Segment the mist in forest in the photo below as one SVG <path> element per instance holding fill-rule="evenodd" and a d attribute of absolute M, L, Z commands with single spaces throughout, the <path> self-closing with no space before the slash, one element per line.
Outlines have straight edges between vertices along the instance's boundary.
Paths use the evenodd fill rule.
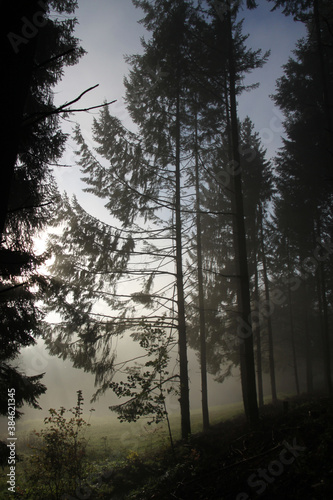
<path fill-rule="evenodd" d="M 4 117 L 0 201 L 0 465 L 8 469 L 8 481 L 0 479 L 0 492 L 15 492 L 16 482 L 22 480 L 19 493 L 28 500 L 56 500 L 76 494 L 82 484 L 89 485 L 89 498 L 109 498 L 114 492 L 124 498 L 198 498 L 246 500 L 271 488 L 280 499 L 283 487 L 294 499 L 296 486 L 321 498 L 331 498 L 330 448 L 332 404 L 333 234 L 332 146 L 333 142 L 333 12 L 330 0 L 176 0 L 31 1 L 3 4 L 1 36 L 4 72 L 1 91 Z M 22 436 L 24 470 L 16 462 L 16 433 L 44 420 L 40 434 Z M 110 429 L 101 436 L 98 422 L 116 422 L 116 417 L 133 432 Z M 167 453 L 146 467 L 138 451 Z M 94 428 L 90 445 L 80 436 L 88 419 Z M 111 464 L 116 469 L 114 485 L 103 475 Z"/>

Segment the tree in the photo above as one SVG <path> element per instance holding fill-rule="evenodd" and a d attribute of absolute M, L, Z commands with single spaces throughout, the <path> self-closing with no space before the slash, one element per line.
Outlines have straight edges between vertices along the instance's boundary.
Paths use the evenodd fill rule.
<path fill-rule="evenodd" d="M 3 106 L 8 122 L 3 138 L 4 166 L 3 180 L 1 184 L 0 233 L 3 233 L 11 192 L 17 155 L 28 154 L 27 146 L 29 139 L 36 146 L 36 136 L 33 142 L 33 134 L 38 135 L 42 128 L 41 123 L 53 110 L 51 89 L 61 77 L 63 66 L 75 64 L 84 52 L 79 46 L 78 41 L 72 34 L 76 20 L 69 18 L 61 21 L 49 19 L 48 14 L 51 8 L 62 14 L 72 14 L 75 10 L 77 3 L 68 0 L 64 2 L 57 0 L 46 2 L 34 0 L 30 2 L 19 1 L 14 7 L 10 2 L 1 2 L 5 21 L 1 29 L 1 42 L 4 49 L 4 61 L 7 71 L 1 82 L 2 88 Z M 42 162 L 48 153 L 51 162 L 56 156 L 55 152 L 61 150 L 65 138 L 59 131 L 52 136 L 50 131 L 56 132 L 57 120 L 48 119 L 48 134 L 44 133 L 49 142 L 49 146 L 43 156 L 41 143 L 34 159 L 29 159 L 41 178 L 46 169 Z M 40 90 L 44 84 L 44 95 Z"/>
<path fill-rule="evenodd" d="M 233 166 L 230 178 L 232 189 L 234 193 L 232 200 L 232 211 L 234 215 L 233 231 L 234 237 L 235 260 L 238 267 L 237 273 L 239 277 L 238 296 L 239 318 L 238 333 L 243 337 L 240 348 L 242 386 L 245 411 L 249 420 L 254 422 L 258 419 L 257 409 L 253 351 L 253 338 L 249 321 L 251 310 L 250 305 L 249 284 L 247 264 L 242 187 L 240 169 L 239 138 L 236 99 L 237 87 L 240 77 L 237 71 L 236 55 L 237 51 L 233 31 L 233 20 L 238 8 L 227 1 L 222 12 L 218 9 L 220 24 L 220 28 L 226 33 L 227 61 L 228 74 L 226 100 L 228 108 L 228 115 L 230 139 L 230 162 Z M 262 59 L 258 58 L 259 52 L 252 57 L 252 68 L 262 65 L 268 54 Z M 247 331 L 244 337 L 244 327 Z"/>
<path fill-rule="evenodd" d="M 6 398 L 8 388 L 14 387 L 16 396 L 17 417 L 21 414 L 19 410 L 25 402 L 39 408 L 37 398 L 47 390 L 41 382 L 42 374 L 28 377 L 13 365 L 22 347 L 35 344 L 35 340 L 41 333 L 40 325 L 43 315 L 37 303 L 41 299 L 46 282 L 37 269 L 46 256 L 36 256 L 33 238 L 38 235 L 52 216 L 57 196 L 50 164 L 55 162 L 61 157 L 66 139 L 59 126 L 59 116 L 53 103 L 52 89 L 62 76 L 63 66 L 76 63 L 84 52 L 73 35 L 75 20 L 70 17 L 60 19 L 49 15 L 51 7 L 58 14 L 73 14 L 77 2 L 55 0 L 51 2 L 19 2 L 14 6 L 8 2 L 4 2 L 4 22 L 1 29 L 4 52 L 4 63 L 8 69 L 1 81 L 4 116 L 8 119 L 8 126 L 4 132 L 3 161 L 3 179 L 0 190 L 0 303 L 2 322 L 0 331 L 1 349 L 0 385 L 2 397 L 1 414 L 7 414 Z"/>
<path fill-rule="evenodd" d="M 149 13 L 146 18 L 148 30 L 150 25 L 149 16 L 155 16 L 160 24 L 154 28 L 154 43 L 145 43 L 145 53 L 141 56 L 132 56 L 129 60 L 132 66 L 130 77 L 126 82 L 128 107 L 134 121 L 139 127 L 139 136 L 127 132 L 118 121 L 110 116 L 106 110 L 94 124 L 96 141 L 101 145 L 96 151 L 110 162 L 107 168 L 101 167 L 93 157 L 89 156 L 84 145 L 81 147 L 82 157 L 81 164 L 89 190 L 98 196 L 109 200 L 106 205 L 112 215 L 119 217 L 125 231 L 134 230 L 142 216 L 144 223 L 149 221 L 153 223 L 159 220 L 155 214 L 160 208 L 171 209 L 174 213 L 171 240 L 175 242 L 175 254 L 170 256 L 176 263 L 176 272 L 168 274 L 176 277 L 177 299 L 177 322 L 179 346 L 180 380 L 180 397 L 182 412 L 182 434 L 185 439 L 190 432 L 189 397 L 187 366 L 186 331 L 183 276 L 183 258 L 181 204 L 181 129 L 184 112 L 181 95 L 185 76 L 179 60 L 182 41 L 186 9 L 184 2 L 178 2 L 171 11 L 166 8 L 166 2 L 156 2 L 155 8 L 142 5 Z M 165 62 L 162 71 L 168 75 L 162 86 L 151 76 L 156 74 L 156 63 L 161 60 L 160 53 L 165 50 L 166 36 L 168 50 L 164 55 Z M 153 269 L 147 290 L 149 294 L 155 272 Z M 170 231 L 165 222 L 163 230 L 169 238 Z M 168 257 L 168 253 L 160 254 L 161 258 Z M 156 234 L 162 230 L 157 229 Z"/>
<path fill-rule="evenodd" d="M 275 101 L 287 115 L 284 125 L 287 133 L 283 148 L 277 158 L 277 183 L 279 195 L 276 201 L 276 210 L 280 224 L 289 241 L 290 252 L 296 253 L 298 271 L 302 276 L 303 272 L 300 266 L 307 261 L 315 250 L 318 242 L 323 242 L 330 234 L 332 191 L 330 180 L 331 162 L 331 153 L 327 145 L 327 131 L 325 119 L 325 110 L 322 99 L 322 84 L 320 74 L 317 70 L 316 43 L 312 37 L 311 24 L 309 24 L 307 38 L 299 42 L 295 54 L 295 59 L 290 59 L 285 66 L 285 75 L 278 80 L 277 91 L 274 97 Z M 331 270 L 329 259 L 325 261 L 319 256 L 314 261 L 310 275 L 316 276 L 313 289 L 317 289 L 317 298 L 310 299 L 308 292 L 304 292 L 304 300 L 310 300 L 319 311 L 320 329 L 322 333 L 322 346 L 327 390 L 331 393 L 332 387 L 330 371 L 329 310 L 327 298 L 327 280 L 326 276 L 330 276 Z M 329 28 L 322 30 L 323 39 L 328 41 L 331 36 Z M 326 61 L 332 67 L 332 57 Z M 310 375 L 310 367 L 308 358 L 308 372 Z"/>
<path fill-rule="evenodd" d="M 227 39 L 227 30 L 221 31 L 214 9 L 211 14 L 212 23 L 204 23 L 191 3 L 179 1 L 170 6 L 168 1 L 134 3 L 143 8 L 146 15 L 143 21 L 152 34 L 152 39 L 144 44 L 144 54 L 127 57 L 131 67 L 130 76 L 125 80 L 127 107 L 139 131 L 135 134 L 128 131 L 104 108 L 93 126 L 94 138 L 98 146 L 95 151 L 89 150 L 78 129 L 75 136 L 79 145 L 80 164 L 87 186 L 86 190 L 104 200 L 111 215 L 120 221 L 119 235 L 133 232 L 133 246 L 127 253 L 115 245 L 115 255 L 123 255 L 125 266 L 118 269 L 106 253 L 96 262 L 97 248 L 109 248 L 113 237 L 106 224 L 96 221 L 92 223 L 108 234 L 107 245 L 97 242 L 96 250 L 90 251 L 89 245 L 82 245 L 86 234 L 89 239 L 93 229 L 84 225 L 77 230 L 80 212 L 74 201 L 71 205 L 70 224 L 76 228 L 64 236 L 65 251 L 56 248 L 55 274 L 58 267 L 69 286 L 59 283 L 59 292 L 51 306 L 66 318 L 77 319 L 79 338 L 73 339 L 75 332 L 71 332 L 71 346 L 66 347 L 70 338 L 59 337 L 54 352 L 68 352 L 79 363 L 97 374 L 96 382 L 103 380 L 103 390 L 109 382 L 106 372 L 112 377 L 112 361 L 98 364 L 98 356 L 104 348 L 109 356 L 111 335 L 136 328 L 148 309 L 161 302 L 164 312 L 164 327 L 178 329 L 182 423 L 182 434 L 185 439 L 190 431 L 187 365 L 186 299 L 183 260 L 192 244 L 183 237 L 193 224 L 193 216 L 204 215 L 205 210 L 193 205 L 194 184 L 188 160 L 195 162 L 196 144 L 200 143 L 200 155 L 203 149 L 209 150 L 209 141 L 219 142 L 229 113 L 228 76 L 230 72 L 227 53 L 222 42 Z M 241 24 L 233 25 L 236 41 L 235 52 L 240 61 L 240 69 L 235 76 L 236 92 L 243 90 L 242 80 L 244 73 L 262 64 L 261 51 L 247 50 L 244 44 L 246 38 L 241 33 Z M 107 287 L 116 283 L 116 277 L 125 273 L 146 278 L 142 290 L 131 294 L 119 294 L 119 290 L 109 291 Z M 128 300 L 122 307 L 122 314 L 112 317 L 110 311 L 97 314 L 88 298 L 97 298 L 98 290 L 108 305 L 119 309 L 115 304 L 118 296 Z M 159 294 L 153 286 L 155 276 L 168 275 L 167 294 Z M 193 140 L 195 116 L 193 90 L 201 107 L 197 112 L 198 125 L 198 142 Z M 223 149 L 211 148 L 204 159 L 208 158 L 207 171 Z M 92 324 L 95 333 L 90 336 L 89 350 L 81 325 Z M 155 257 L 159 267 L 144 265 L 144 256 Z M 128 314 L 135 300 L 143 306 L 133 317 Z M 216 46 L 216 50 L 199 37 L 201 29 Z M 148 313 L 147 317 L 150 322 L 160 319 L 160 314 Z M 207 53 L 212 58 L 206 66 L 201 66 Z M 213 73 L 214 63 L 220 56 L 217 75 Z M 103 284 L 95 279 L 97 274 L 106 276 Z M 74 269 L 72 283 L 67 269 Z M 175 265 L 176 272 L 169 271 L 167 266 Z M 177 297 L 172 295 L 174 282 L 177 290 Z M 101 322 L 101 317 L 105 320 L 100 330 L 96 325 Z M 162 239 L 170 241 L 167 247 L 163 246 Z M 89 282 L 88 288 L 80 285 L 82 272 L 82 284 Z M 205 133 L 205 124 L 210 122 L 209 130 Z M 60 299 L 62 303 L 58 310 L 56 303 Z M 60 322 L 56 328 L 59 333 L 62 327 Z M 55 341 L 50 332 L 50 345 Z M 98 342 L 100 352 L 93 345 Z M 79 256 L 80 264 L 74 261 Z M 75 295 L 70 296 L 72 287 Z M 228 155 L 225 162 L 230 163 Z"/>
<path fill-rule="evenodd" d="M 57 313 L 57 319 L 51 323 L 45 323 L 44 339 L 51 355 L 61 355 L 64 359 L 69 358 L 75 367 L 82 368 L 95 374 L 95 382 L 99 389 L 96 396 L 108 388 L 113 376 L 114 353 L 111 347 L 113 337 L 122 335 L 127 329 L 140 325 L 142 318 L 133 317 L 132 313 L 135 305 L 146 300 L 149 307 L 149 283 L 146 288 L 146 294 L 139 297 L 129 293 L 117 294 L 117 286 L 123 277 L 126 285 L 129 272 L 128 267 L 129 256 L 134 252 L 135 234 L 108 225 L 94 218 L 81 207 L 75 198 L 71 202 L 65 195 L 58 207 L 57 216 L 53 220 L 53 227 L 62 228 L 62 234 L 50 235 L 48 247 L 54 258 L 54 263 L 49 268 L 50 276 L 45 297 L 45 311 Z M 133 274 L 140 277 L 140 270 L 133 265 Z"/>
<path fill-rule="evenodd" d="M 331 48 L 333 33 L 331 28 L 333 16 L 332 4 L 326 0 L 268 0 L 275 3 L 273 10 L 282 6 L 284 15 L 292 15 L 295 21 L 301 21 L 307 23 L 307 27 L 314 26 L 313 31 L 310 27 L 310 37 L 314 43 L 314 50 L 317 55 L 316 65 L 318 72 L 321 89 L 321 100 L 324 112 L 325 133 L 326 141 L 325 147 L 329 150 L 332 156 L 333 150 L 333 125 L 332 100 L 330 82 Z M 327 35 L 329 39 L 329 43 L 327 43 Z"/>

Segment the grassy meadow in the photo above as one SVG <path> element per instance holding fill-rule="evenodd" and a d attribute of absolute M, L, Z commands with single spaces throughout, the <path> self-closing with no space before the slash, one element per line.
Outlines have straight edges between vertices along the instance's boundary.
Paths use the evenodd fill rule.
<path fill-rule="evenodd" d="M 111 413 L 105 417 L 98 417 L 93 414 L 82 415 L 90 425 L 82 431 L 87 443 L 88 456 L 93 460 L 108 458 L 113 459 L 126 457 L 131 450 L 141 454 L 145 454 L 157 449 L 170 446 L 170 441 L 167 422 L 149 425 L 147 419 L 141 419 L 134 423 L 120 422 L 115 415 Z M 33 430 L 40 431 L 44 426 L 43 419 L 18 421 L 17 440 L 17 453 L 23 456 L 31 453 L 30 446 L 37 442 Z M 229 419 L 243 411 L 243 403 L 235 403 L 210 408 L 210 421 L 213 425 L 219 422 Z M 180 440 L 180 414 L 171 414 L 169 418 L 173 441 Z M 201 409 L 191 411 L 192 432 L 196 433 L 202 431 L 202 420 Z M 71 414 L 67 413 L 68 419 Z"/>
<path fill-rule="evenodd" d="M 96 416 L 92 413 L 84 414 L 83 419 L 90 424 L 83 429 L 81 435 L 85 438 L 87 445 L 87 458 L 91 464 L 120 462 L 133 455 L 145 457 L 159 450 L 170 448 L 170 440 L 167 421 L 156 424 L 148 424 L 148 419 L 141 419 L 134 423 L 120 422 L 115 414 L 111 413 L 105 417 Z M 32 447 L 38 443 L 38 438 L 34 433 L 46 428 L 43 419 L 17 421 L 16 444 L 16 450 L 19 460 L 16 464 L 16 484 L 18 492 L 25 485 L 24 470 L 28 457 L 32 452 Z M 243 403 L 236 403 L 210 408 L 210 420 L 212 425 L 229 419 L 243 412 Z M 169 419 L 173 441 L 175 442 L 180 439 L 180 414 L 170 414 Z M 191 411 L 192 432 L 197 433 L 202 431 L 202 420 L 201 409 Z M 7 467 L 5 467 L 0 482 L 0 500 L 9 498 L 6 481 Z M 68 419 L 72 416 L 67 411 L 64 416 Z M 7 435 L 1 434 L 0 439 L 6 440 Z"/>

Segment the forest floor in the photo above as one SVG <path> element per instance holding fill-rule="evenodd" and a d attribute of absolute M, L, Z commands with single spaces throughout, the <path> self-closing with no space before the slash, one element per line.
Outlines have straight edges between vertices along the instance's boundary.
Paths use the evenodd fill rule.
<path fill-rule="evenodd" d="M 111 500 L 213 500 L 285 499 L 333 500 L 333 398 L 303 396 L 298 398 L 289 398 L 287 411 L 281 400 L 277 406 L 267 404 L 260 410 L 260 424 L 251 428 L 247 425 L 244 416 L 239 414 L 240 405 L 230 405 L 224 417 L 229 419 L 216 423 L 222 409 L 211 411 L 213 425 L 207 432 L 198 432 L 199 418 L 194 418 L 193 433 L 187 442 L 180 440 L 175 442 L 174 449 L 166 445 L 167 437 L 163 429 L 161 434 L 152 434 L 150 439 L 156 438 L 156 446 L 141 447 L 121 454 L 111 455 L 107 448 L 104 455 L 98 447 L 94 454 L 88 451 L 88 476 L 75 496 L 64 496 L 68 499 Z M 24 461 L 18 469 L 18 483 L 21 493 L 12 496 L 31 500 L 28 492 L 24 493 Z M 0 499 L 10 497 L 4 486 L 0 491 Z M 95 432 L 93 442 L 107 442 Z M 126 426 L 123 444 L 127 444 L 126 436 L 129 432 Z M 138 440 L 142 439 L 137 431 Z"/>
<path fill-rule="evenodd" d="M 294 398 L 289 401 L 289 408 L 286 413 L 281 402 L 276 408 L 268 404 L 261 411 L 260 424 L 252 429 L 248 427 L 242 415 L 213 426 L 209 431 L 192 435 L 187 443 L 180 441 L 175 444 L 175 449 L 141 456 L 134 452 L 124 462 L 114 466 L 107 479 L 91 498 L 108 499 L 155 500 L 209 500 L 288 499 L 333 500 L 333 400 L 321 397 L 312 399 L 304 398 Z"/>

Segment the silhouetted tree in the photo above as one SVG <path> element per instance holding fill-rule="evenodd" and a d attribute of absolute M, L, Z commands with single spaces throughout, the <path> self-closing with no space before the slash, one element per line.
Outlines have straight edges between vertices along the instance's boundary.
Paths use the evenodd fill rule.
<path fill-rule="evenodd" d="M 284 124 L 287 135 L 282 149 L 277 158 L 277 184 L 279 195 L 276 201 L 276 211 L 280 228 L 287 234 L 291 253 L 297 258 L 296 273 L 302 278 L 308 259 L 312 260 L 312 270 L 307 280 L 313 284 L 312 290 L 317 290 L 317 297 L 309 295 L 305 290 L 307 284 L 302 284 L 308 307 L 312 302 L 314 309 L 318 308 L 320 324 L 326 384 L 328 391 L 332 391 L 330 368 L 331 360 L 329 335 L 329 313 L 327 281 L 331 275 L 331 260 L 329 254 L 326 260 L 317 255 L 318 259 L 313 256 L 319 241 L 322 245 L 331 235 L 332 216 L 331 212 L 332 196 L 331 174 L 332 156 L 327 144 L 327 125 L 323 103 L 322 83 L 317 64 L 316 42 L 313 38 L 310 22 L 306 39 L 300 41 L 295 52 L 295 58 L 289 60 L 285 67 L 285 75 L 277 81 L 277 92 L 274 96 L 275 101 L 287 116 Z M 328 44 L 331 37 L 329 26 L 322 28 L 322 37 Z M 330 69 L 333 63 L 332 49 L 326 63 Z M 333 74 L 329 70 L 328 75 Z M 307 352 L 311 352 L 310 346 Z M 308 359 L 309 374 L 310 368 Z"/>
<path fill-rule="evenodd" d="M 332 29 L 333 11 L 330 0 L 268 0 L 276 3 L 273 9 L 282 8 L 285 15 L 292 15 L 295 21 L 305 22 L 309 30 L 308 32 L 313 44 L 312 49 L 316 55 L 315 67 L 318 73 L 318 82 L 321 88 L 321 95 L 320 99 L 323 107 L 323 116 L 326 130 L 325 135 L 325 146 L 333 155 L 333 120 L 331 82 L 331 64 L 333 33 Z"/>
<path fill-rule="evenodd" d="M 38 408 L 37 398 L 47 389 L 40 381 L 43 375 L 28 377 L 17 368 L 14 363 L 22 348 L 35 344 L 35 340 L 41 333 L 41 321 L 43 316 L 37 303 L 41 298 L 46 283 L 37 268 L 45 260 L 45 256 L 36 256 L 33 238 L 37 236 L 52 216 L 57 199 L 57 194 L 50 165 L 61 157 L 66 139 L 59 126 L 59 117 L 54 110 L 52 88 L 61 79 L 64 66 L 75 64 L 83 53 L 73 33 L 75 22 L 71 17 L 56 18 L 56 14 L 73 14 L 77 2 L 55 0 L 50 2 L 2 2 L 4 21 L 1 26 L 1 41 L 6 71 L 1 80 L 1 96 L 6 124 L 2 136 L 2 179 L 0 190 L 0 304 L 1 314 L 0 341 L 0 361 L 1 413 L 6 413 L 7 389 L 14 387 L 16 394 L 16 408 L 21 408 L 24 402 Z M 50 17 L 50 9 L 55 13 Z"/>

